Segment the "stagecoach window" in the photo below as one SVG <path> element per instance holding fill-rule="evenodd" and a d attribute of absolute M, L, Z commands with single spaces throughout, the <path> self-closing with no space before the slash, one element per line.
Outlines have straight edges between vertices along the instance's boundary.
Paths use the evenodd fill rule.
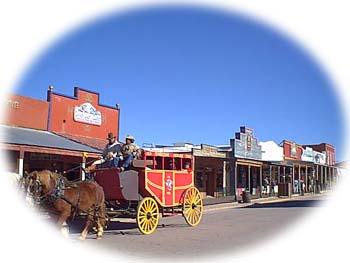
<path fill-rule="evenodd" d="M 174 170 L 181 170 L 182 169 L 182 165 L 181 158 L 174 158 L 175 164 Z"/>
<path fill-rule="evenodd" d="M 165 159 L 164 157 L 165 169 L 166 170 L 175 170 L 177 169 L 176 166 L 174 159 L 175 158 L 170 157 L 166 157 Z"/>
<path fill-rule="evenodd" d="M 191 159 L 187 158 L 183 158 L 185 159 L 182 159 L 182 169 L 187 169 L 192 168 L 192 164 Z"/>
<path fill-rule="evenodd" d="M 158 170 L 164 170 L 163 167 L 163 158 L 158 156 L 158 157 L 155 158 L 155 159 L 156 164 L 155 162 L 155 168 Z"/>
<path fill-rule="evenodd" d="M 152 161 L 151 164 L 147 164 L 146 167 L 151 169 L 155 169 L 155 164 L 153 159 L 155 158 L 152 156 L 147 156 L 146 159 L 147 162 L 148 160 Z"/>

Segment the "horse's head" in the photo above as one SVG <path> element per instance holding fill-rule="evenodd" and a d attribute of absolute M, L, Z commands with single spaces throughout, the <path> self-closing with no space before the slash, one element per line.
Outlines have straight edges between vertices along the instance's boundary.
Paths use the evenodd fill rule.
<path fill-rule="evenodd" d="M 39 171 L 35 171 L 31 173 L 25 175 L 26 180 L 27 190 L 35 196 L 38 197 L 44 196 L 50 193 L 55 186 L 56 184 L 57 178 L 56 174 L 52 173 L 49 170 Z"/>

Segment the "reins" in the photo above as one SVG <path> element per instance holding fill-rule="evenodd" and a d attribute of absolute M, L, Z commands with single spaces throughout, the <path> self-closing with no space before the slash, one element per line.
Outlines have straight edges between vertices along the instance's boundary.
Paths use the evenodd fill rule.
<path fill-rule="evenodd" d="M 63 171 L 63 174 L 66 174 L 70 172 L 74 171 L 78 169 L 81 169 L 82 167 L 80 164 L 79 166 L 72 168 L 68 170 Z M 94 162 L 96 160 L 91 160 L 93 161 L 87 162 L 86 161 L 85 165 L 88 165 Z"/>

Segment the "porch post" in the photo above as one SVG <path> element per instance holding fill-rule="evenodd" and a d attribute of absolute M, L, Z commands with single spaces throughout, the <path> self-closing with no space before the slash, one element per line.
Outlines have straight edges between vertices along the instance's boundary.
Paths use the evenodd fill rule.
<path fill-rule="evenodd" d="M 321 187 L 321 190 L 323 190 L 324 180 L 323 178 L 324 174 L 324 166 L 322 166 L 321 169 L 321 181 L 320 179 L 321 183 L 320 185 L 321 185 L 320 189 Z"/>
<path fill-rule="evenodd" d="M 235 166 L 234 181 L 234 188 L 233 190 L 235 194 L 235 197 L 236 201 L 238 200 L 238 196 L 237 183 L 238 179 L 237 181 L 237 175 L 238 177 L 237 172 L 237 164 L 235 161 Z"/>
<path fill-rule="evenodd" d="M 292 171 L 292 180 L 291 184 L 292 182 L 292 187 L 293 191 L 292 191 L 294 194 L 294 188 L 295 190 L 294 185 L 294 180 L 295 168 L 295 164 L 293 164 Z"/>
<path fill-rule="evenodd" d="M 298 182 L 299 184 L 298 188 L 298 192 L 301 193 L 301 185 L 300 181 L 301 177 L 301 166 L 299 163 L 298 170 Z"/>
<path fill-rule="evenodd" d="M 260 187 L 259 191 L 260 193 L 260 197 L 262 197 L 262 170 L 263 166 L 260 166 L 259 171 L 260 183 Z"/>
<path fill-rule="evenodd" d="M 309 185 L 308 180 L 308 166 L 306 166 L 305 177 L 305 189 L 307 193 L 308 191 L 308 183 Z"/>
<path fill-rule="evenodd" d="M 87 157 L 87 153 L 85 151 L 82 155 L 82 168 L 85 168 L 86 161 Z M 80 169 L 81 175 L 80 177 L 81 181 L 85 181 L 86 177 L 85 173 L 83 169 Z"/>
<path fill-rule="evenodd" d="M 227 162 L 225 161 L 223 161 L 223 193 L 225 197 L 226 195 L 226 170 Z"/>
<path fill-rule="evenodd" d="M 21 147 L 20 150 L 18 162 L 18 174 L 22 177 L 23 177 L 24 163 L 24 153 L 25 153 L 23 149 Z"/>
<path fill-rule="evenodd" d="M 281 169 L 280 168 L 282 167 L 278 166 L 278 171 L 277 169 L 278 174 L 278 178 L 277 183 L 280 184 L 281 170 L 280 172 Z"/>
<path fill-rule="evenodd" d="M 251 177 L 250 179 L 251 174 L 250 171 L 251 166 L 249 164 L 248 167 L 248 184 L 249 194 L 251 192 L 250 181 Z"/>

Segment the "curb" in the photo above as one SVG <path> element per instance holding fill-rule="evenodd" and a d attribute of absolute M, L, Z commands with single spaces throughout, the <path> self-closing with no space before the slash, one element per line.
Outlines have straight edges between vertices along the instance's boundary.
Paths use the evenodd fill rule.
<path fill-rule="evenodd" d="M 291 198 L 285 197 L 274 197 L 258 199 L 253 200 L 249 203 L 236 203 L 238 202 L 225 203 L 209 205 L 204 206 L 204 210 L 203 211 L 204 213 L 209 212 L 227 209 L 232 209 L 245 207 L 250 206 L 256 204 L 265 204 L 272 203 L 285 202 L 295 200 L 299 200 L 304 198 L 320 196 L 325 196 L 328 194 L 326 193 L 314 194 L 310 194 L 308 193 L 303 196 L 299 195 L 292 196 Z"/>

